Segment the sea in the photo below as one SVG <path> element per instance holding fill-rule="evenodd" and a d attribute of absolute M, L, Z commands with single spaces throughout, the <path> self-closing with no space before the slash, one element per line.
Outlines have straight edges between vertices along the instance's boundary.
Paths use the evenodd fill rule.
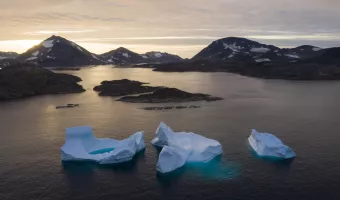
<path fill-rule="evenodd" d="M 39 96 L 0 103 L 0 200 L 110 200 L 114 199 L 129 200 L 135 199 L 218 200 L 340 200 L 340 81 L 302 81 L 266 80 L 225 73 L 202 73 L 198 72 L 174 73 L 154 72 L 150 69 L 124 68 L 115 68 L 111 66 L 96 66 L 82 69 L 78 71 L 57 71 L 82 77 L 81 85 L 88 91 L 78 94 L 54 95 Z M 60 149 L 65 141 L 65 129 L 73 126 L 92 126 L 96 137 L 123 139 L 138 131 L 145 131 L 146 150 L 137 154 L 132 161 L 118 165 L 102 165 L 86 162 L 62 162 Z M 193 132 L 218 141 L 223 145 L 223 154 L 208 163 L 197 164 L 188 164 L 173 173 L 165 174 L 157 173 L 156 168 L 159 151 L 150 144 L 158 125 L 163 121 L 175 131 Z M 153 86 L 162 86 L 173 87 L 189 92 L 210 94 L 225 99 L 217 102 L 199 102 L 154 104 L 127 103 L 118 101 L 113 97 L 101 97 L 92 89 L 103 80 L 129 79 L 148 83 Z M 284 161 L 272 160 L 258 157 L 249 146 L 247 140 L 252 129 L 272 133 L 293 149 L 297 156 L 294 160 Z M 199 106 L 201 108 L 158 111 L 143 110 L 143 107 L 172 105 Z M 78 108 L 56 109 L 58 105 L 70 104 L 80 104 Z"/>

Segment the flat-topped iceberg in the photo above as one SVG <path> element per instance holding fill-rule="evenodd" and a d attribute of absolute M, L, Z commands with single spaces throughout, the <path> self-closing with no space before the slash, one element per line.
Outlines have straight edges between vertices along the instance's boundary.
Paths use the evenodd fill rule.
<path fill-rule="evenodd" d="M 250 145 L 259 156 L 266 157 L 272 157 L 276 158 L 289 159 L 295 157 L 296 155 L 293 150 L 284 144 L 283 143 L 280 139 L 273 135 L 269 133 L 260 133 L 253 129 L 249 138 L 248 139 Z"/>
<path fill-rule="evenodd" d="M 144 137 L 144 132 L 138 132 L 134 134 L 128 138 L 123 140 L 118 140 L 105 138 L 101 139 L 97 138 L 93 135 L 92 128 L 87 126 L 82 127 L 75 127 L 66 129 L 66 139 L 65 143 L 61 148 L 61 159 L 64 161 L 93 161 L 97 162 L 101 164 L 112 164 L 124 162 L 131 160 L 137 152 L 141 151 L 145 148 Z"/>
<path fill-rule="evenodd" d="M 159 155 L 159 159 L 157 163 L 157 171 L 164 173 L 170 172 L 175 170 L 185 165 L 185 163 L 192 162 L 207 162 L 211 160 L 222 153 L 222 147 L 219 142 L 194 133 L 180 132 L 176 133 L 169 127 L 165 123 L 161 122 L 156 132 L 156 137 L 150 142 L 154 145 L 163 148 Z"/>

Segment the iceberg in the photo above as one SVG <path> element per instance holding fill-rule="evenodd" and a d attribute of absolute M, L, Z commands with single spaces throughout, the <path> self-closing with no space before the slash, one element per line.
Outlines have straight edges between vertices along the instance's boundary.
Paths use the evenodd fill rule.
<path fill-rule="evenodd" d="M 280 139 L 273 135 L 269 133 L 262 133 L 258 132 L 254 129 L 253 129 L 249 138 L 248 139 L 250 145 L 259 156 L 266 157 L 270 157 L 286 159 L 290 159 L 295 157 L 296 155 L 293 150 L 284 144 L 283 143 Z"/>
<path fill-rule="evenodd" d="M 165 124 L 162 121 L 156 131 L 156 137 L 150 142 L 155 146 L 163 148 L 159 155 L 159 158 L 157 164 L 157 171 L 163 173 L 167 173 L 175 170 L 185 165 L 185 163 L 192 162 L 201 162 L 205 163 L 211 160 L 222 153 L 222 146 L 218 141 L 210 139 L 195 133 L 179 132 L 175 133 L 172 129 Z"/>
<path fill-rule="evenodd" d="M 102 164 L 112 164 L 125 162 L 131 160 L 137 152 L 145 149 L 144 136 L 144 132 L 138 132 L 132 135 L 128 138 L 123 140 L 118 140 L 106 138 L 96 138 L 93 134 L 92 128 L 88 126 L 83 126 L 81 127 L 74 127 L 66 129 L 66 139 L 65 143 L 61 148 L 61 159 L 64 161 L 93 161 Z"/>

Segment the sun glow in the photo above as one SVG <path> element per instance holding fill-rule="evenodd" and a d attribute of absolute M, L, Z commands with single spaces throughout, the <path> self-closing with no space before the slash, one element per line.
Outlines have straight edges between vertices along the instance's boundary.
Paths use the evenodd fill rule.
<path fill-rule="evenodd" d="M 8 51 L 11 51 L 20 53 L 24 52 L 35 45 L 39 44 L 42 41 L 40 40 L 6 40 L 4 41 L 0 41 L 0 49 Z"/>

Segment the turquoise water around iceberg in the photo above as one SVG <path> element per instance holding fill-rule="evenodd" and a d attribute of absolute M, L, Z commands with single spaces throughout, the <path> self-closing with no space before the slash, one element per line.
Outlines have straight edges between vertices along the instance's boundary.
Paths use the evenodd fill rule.
<path fill-rule="evenodd" d="M 210 161 L 206 163 L 193 162 L 187 163 L 182 167 L 172 172 L 166 173 L 164 174 L 157 172 L 158 177 L 159 181 L 163 181 L 168 182 L 175 180 L 182 176 L 189 176 L 196 177 L 204 179 L 208 179 L 212 181 L 214 180 L 218 181 L 219 180 L 230 180 L 237 177 L 239 174 L 239 170 L 237 165 L 233 163 L 223 160 L 221 155 L 216 157 Z"/>
<path fill-rule="evenodd" d="M 97 154 L 101 154 L 113 151 L 115 148 L 103 148 L 105 149 L 101 149 L 88 153 L 93 155 Z"/>

